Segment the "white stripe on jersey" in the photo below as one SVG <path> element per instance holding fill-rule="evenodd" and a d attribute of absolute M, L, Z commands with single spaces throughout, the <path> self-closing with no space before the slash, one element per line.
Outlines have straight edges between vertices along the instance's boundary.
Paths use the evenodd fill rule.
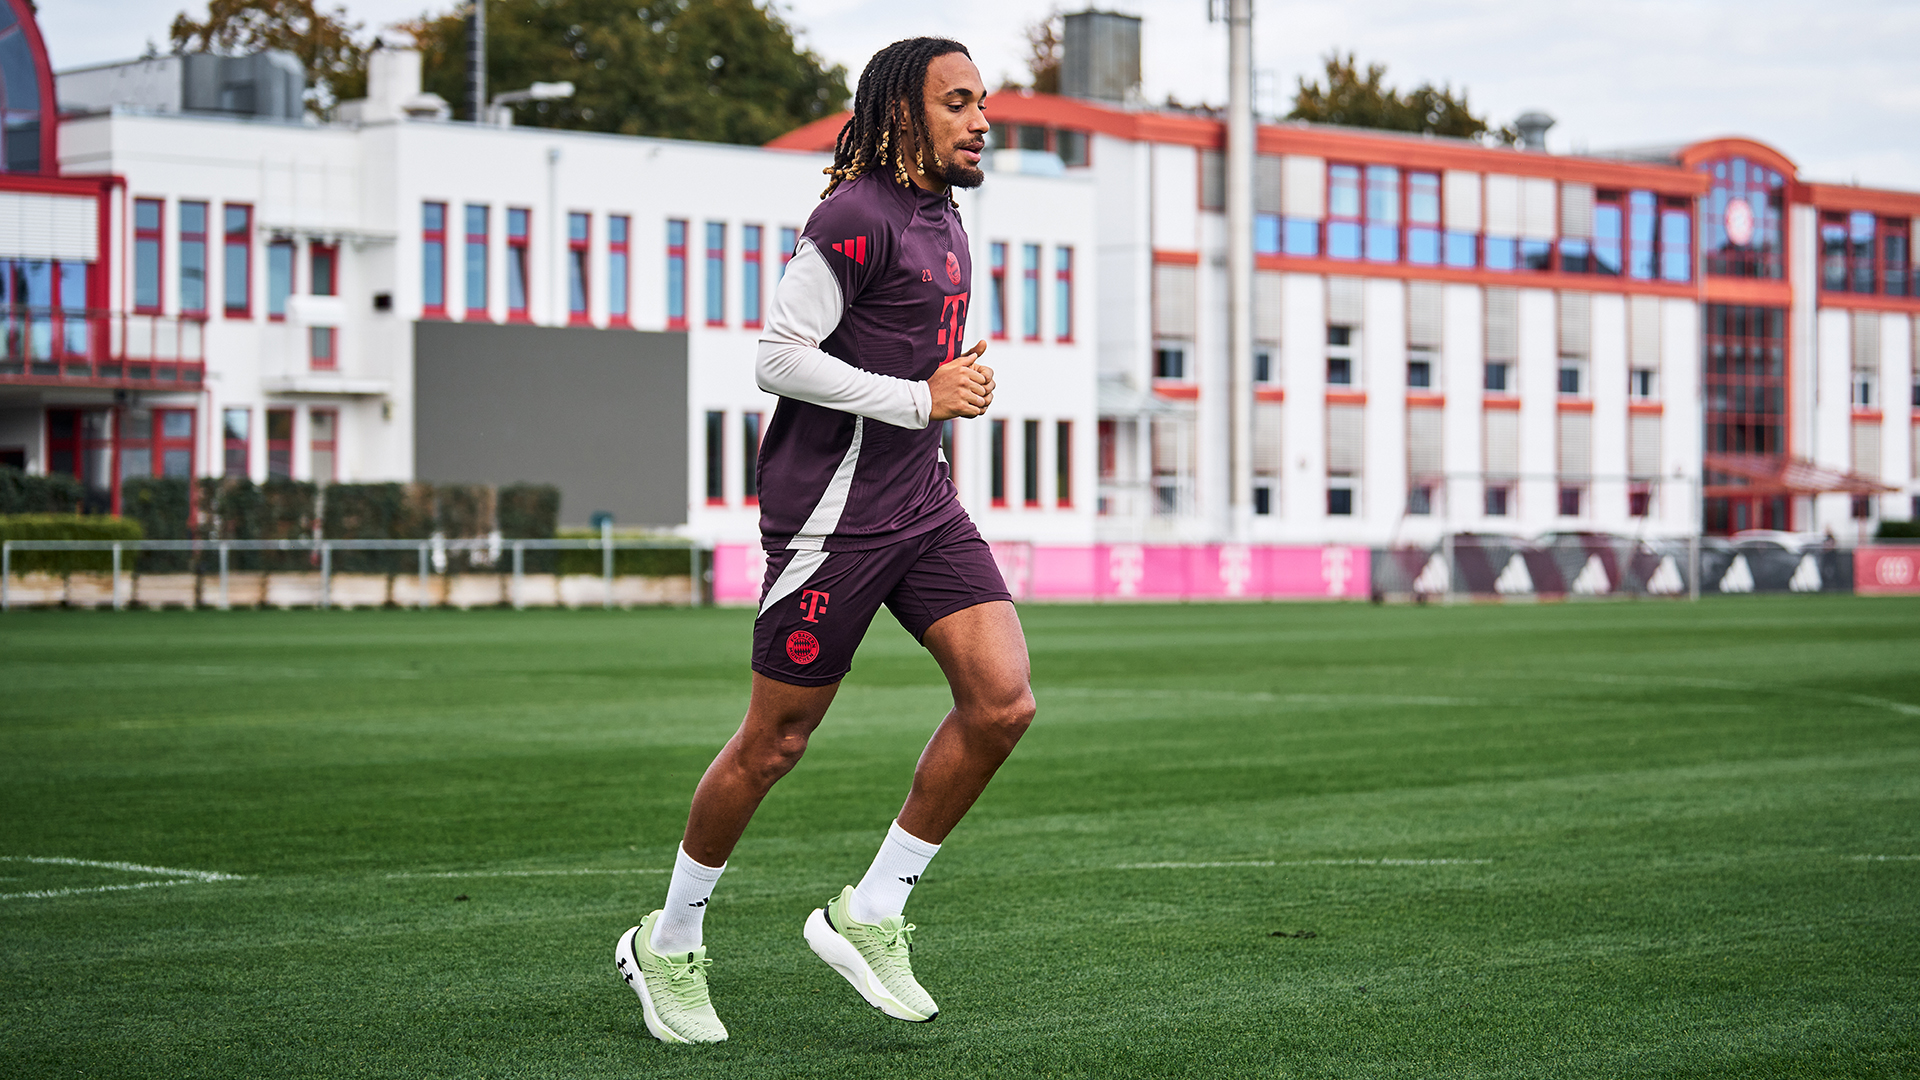
<path fill-rule="evenodd" d="M 762 614 L 774 603 L 798 590 L 825 561 L 824 541 L 837 527 L 845 509 L 863 441 L 865 417 L 856 416 L 850 444 L 818 502 L 799 532 L 787 543 L 787 549 L 802 552 L 788 564 L 762 601 L 760 609 Z"/>

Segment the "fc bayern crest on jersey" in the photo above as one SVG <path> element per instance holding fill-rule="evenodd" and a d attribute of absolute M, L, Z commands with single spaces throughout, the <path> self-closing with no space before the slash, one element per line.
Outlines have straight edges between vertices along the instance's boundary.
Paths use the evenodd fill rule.
<path fill-rule="evenodd" d="M 802 665 L 810 664 L 818 657 L 820 649 L 817 639 L 811 633 L 801 630 L 791 633 L 786 642 L 786 650 L 790 658 L 794 663 Z"/>
<path fill-rule="evenodd" d="M 962 279 L 960 264 L 955 254 L 949 250 L 946 256 L 945 265 L 946 273 L 951 283 L 958 285 Z"/>

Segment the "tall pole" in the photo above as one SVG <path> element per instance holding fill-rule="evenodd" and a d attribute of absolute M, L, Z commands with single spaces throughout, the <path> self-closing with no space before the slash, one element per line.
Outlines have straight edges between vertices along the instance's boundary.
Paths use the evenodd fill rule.
<path fill-rule="evenodd" d="M 485 7 L 486 0 L 472 0 L 467 53 L 467 87 L 472 121 L 477 124 L 487 124 L 486 71 L 486 41 L 487 33 Z"/>
<path fill-rule="evenodd" d="M 1253 219 L 1254 125 L 1252 111 L 1252 0 L 1229 0 L 1229 109 L 1226 163 L 1227 178 L 1229 402 L 1230 531 L 1235 539 L 1245 540 L 1250 529 L 1252 505 L 1252 451 Z"/>

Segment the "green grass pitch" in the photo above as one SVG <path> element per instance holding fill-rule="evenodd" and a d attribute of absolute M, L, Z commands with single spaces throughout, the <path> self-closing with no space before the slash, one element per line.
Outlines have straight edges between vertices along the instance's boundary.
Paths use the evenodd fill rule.
<path fill-rule="evenodd" d="M 1779 596 L 1702 602 L 1383 608 L 1349 605 L 1028 607 L 1039 713 L 1034 729 L 913 895 L 917 971 L 944 1008 L 937 1023 L 905 1026 L 868 1009 L 801 941 L 804 915 L 866 867 L 946 697 L 935 666 L 883 615 L 806 760 L 771 796 L 737 851 L 708 919 L 713 994 L 734 1038 L 722 1047 L 664 1047 L 646 1036 L 637 1002 L 611 969 L 613 939 L 659 901 L 693 784 L 744 708 L 750 612 L 13 612 L 0 626 L 0 1074 L 25 1077 L 943 1077 L 947 1076 L 1626 1077 L 1892 1077 L 1920 1070 L 1920 603 Z M 70 859 L 236 875 L 220 881 L 35 859 Z"/>

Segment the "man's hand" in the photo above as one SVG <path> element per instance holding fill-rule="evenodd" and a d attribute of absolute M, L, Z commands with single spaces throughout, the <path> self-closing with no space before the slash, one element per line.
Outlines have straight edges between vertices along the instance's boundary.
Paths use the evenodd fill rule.
<path fill-rule="evenodd" d="M 982 340 L 965 353 L 938 368 L 928 381 L 932 404 L 931 421 L 938 422 L 957 417 L 963 418 L 981 416 L 991 404 L 995 385 L 992 369 L 976 362 L 985 351 L 988 344 Z"/>

